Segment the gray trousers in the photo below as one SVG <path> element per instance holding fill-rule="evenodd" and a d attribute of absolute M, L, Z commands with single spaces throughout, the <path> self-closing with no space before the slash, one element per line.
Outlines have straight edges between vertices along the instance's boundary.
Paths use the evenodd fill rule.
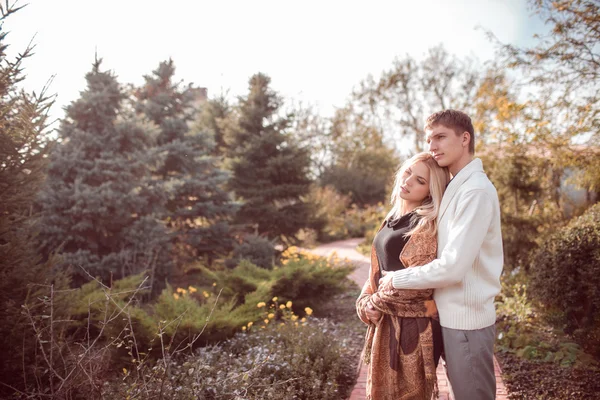
<path fill-rule="evenodd" d="M 455 400 L 494 400 L 496 395 L 496 384 L 493 360 L 493 349 L 495 338 L 495 325 L 477 330 L 456 330 L 442 327 L 442 334 L 447 372 Z"/>

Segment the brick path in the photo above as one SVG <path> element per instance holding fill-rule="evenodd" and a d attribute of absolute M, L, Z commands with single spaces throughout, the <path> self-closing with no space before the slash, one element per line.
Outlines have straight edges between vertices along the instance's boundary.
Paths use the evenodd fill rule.
<path fill-rule="evenodd" d="M 368 277 L 369 265 L 369 259 L 355 250 L 357 245 L 364 239 L 348 239 L 350 240 L 339 241 L 326 244 L 310 250 L 312 252 L 318 255 L 327 256 L 334 252 L 341 258 L 346 258 L 357 265 L 356 269 L 349 277 L 361 287 L 361 288 Z M 349 400 L 365 400 L 366 392 L 367 367 L 361 363 L 357 369 L 358 373 L 358 378 Z M 445 373 L 443 364 L 441 362 L 437 370 L 438 385 L 440 394 L 437 400 L 454 400 L 451 394 L 451 388 Z M 494 360 L 497 390 L 496 393 L 496 400 L 508 400 L 507 392 L 501 376 L 501 369 L 495 357 Z"/>

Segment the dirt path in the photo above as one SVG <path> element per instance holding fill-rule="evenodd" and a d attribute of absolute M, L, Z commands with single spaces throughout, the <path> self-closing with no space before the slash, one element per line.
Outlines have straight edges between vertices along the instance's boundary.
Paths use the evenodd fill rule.
<path fill-rule="evenodd" d="M 368 277 L 370 262 L 369 258 L 363 255 L 356 250 L 356 246 L 365 239 L 359 238 L 328 243 L 309 250 L 313 253 L 322 256 L 329 256 L 335 251 L 340 258 L 345 258 L 354 263 L 357 267 L 350 277 L 361 289 Z M 359 375 L 355 386 L 352 392 L 349 400 L 366 400 L 366 386 L 367 370 L 366 365 L 358 365 Z M 441 400 L 452 400 L 451 389 L 445 373 L 444 367 L 441 362 L 437 370 L 438 385 L 440 393 L 438 399 Z M 494 359 L 495 371 L 497 385 L 496 400 L 507 400 L 508 398 L 506 389 L 501 376 L 501 370 L 496 359 Z"/>

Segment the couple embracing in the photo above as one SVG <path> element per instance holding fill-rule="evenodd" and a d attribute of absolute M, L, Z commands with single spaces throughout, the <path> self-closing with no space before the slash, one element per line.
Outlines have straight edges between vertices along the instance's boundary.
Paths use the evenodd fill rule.
<path fill-rule="evenodd" d="M 391 199 L 392 207 L 372 242 L 370 274 L 356 303 L 358 315 L 368 326 L 363 361 L 368 364 L 367 400 L 430 400 L 437 394 L 436 367 L 443 356 L 455 400 L 486 400 L 495 398 L 495 378 L 493 362 L 493 349 L 495 337 L 495 316 L 494 299 L 500 290 L 500 276 L 503 265 L 503 255 L 499 203 L 496 191 L 484 172 L 481 160 L 474 157 L 474 130 L 470 117 L 461 111 L 445 110 L 432 115 L 426 120 L 425 129 L 429 152 L 417 154 L 402 165 L 396 175 Z"/>

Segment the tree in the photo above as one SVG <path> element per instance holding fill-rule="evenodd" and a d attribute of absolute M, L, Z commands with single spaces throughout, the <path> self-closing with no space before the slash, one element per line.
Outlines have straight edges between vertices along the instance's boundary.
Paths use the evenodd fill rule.
<path fill-rule="evenodd" d="M 228 221 L 236 210 L 223 186 L 229 177 L 226 172 L 218 168 L 218 158 L 213 156 L 216 146 L 214 132 L 210 132 L 200 124 L 192 124 L 197 111 L 193 106 L 195 91 L 191 85 L 181 88 L 179 83 L 174 82 L 175 67 L 172 59 L 161 63 L 149 76 L 145 76 L 145 84 L 135 91 L 136 102 L 135 109 L 155 124 L 159 130 L 155 152 L 159 161 L 153 171 L 155 185 L 166 198 L 166 207 L 161 214 L 162 218 L 173 233 L 174 244 L 181 261 L 189 261 L 197 257 L 207 257 L 209 265 L 215 255 L 225 253 L 233 247 L 229 232 Z M 216 106 L 220 106 L 219 102 L 212 102 Z M 208 128 L 216 128 L 215 124 Z"/>
<path fill-rule="evenodd" d="M 66 283 L 63 276 L 51 273 L 55 259 L 43 261 L 35 245 L 36 225 L 39 216 L 33 206 L 37 194 L 44 180 L 47 157 L 53 143 L 48 134 L 48 112 L 55 98 L 47 94 L 47 86 L 38 93 L 27 93 L 18 89 L 17 85 L 24 80 L 23 63 L 32 55 L 33 47 L 27 47 L 15 60 L 10 60 L 7 55 L 6 32 L 4 28 L 4 21 L 20 8 L 7 4 L 0 6 L 0 214 L 0 319 L 0 350 L 3 359 L 0 368 L 1 381 L 21 388 L 23 384 L 23 375 L 34 362 L 36 350 L 36 342 L 21 308 L 29 296 L 36 296 L 40 290 L 38 285 L 55 283 L 57 290 Z M 15 392 L 0 386 L 0 396 Z"/>
<path fill-rule="evenodd" d="M 207 101 L 202 108 L 198 120 L 198 128 L 204 130 L 213 137 L 215 144 L 212 154 L 216 156 L 219 156 L 224 154 L 226 146 L 224 138 L 223 124 L 231 112 L 231 108 L 223 94 L 218 97 Z"/>
<path fill-rule="evenodd" d="M 350 103 L 344 108 L 337 110 L 332 122 L 329 138 L 331 142 L 330 151 L 330 162 L 319 178 L 322 186 L 331 185 L 340 193 L 349 195 L 354 203 L 360 206 L 385 202 L 387 190 L 394 178 L 394 172 L 398 168 L 399 162 L 394 150 L 385 144 L 381 130 L 371 124 L 365 119 L 363 114 L 357 112 Z"/>
<path fill-rule="evenodd" d="M 260 72 L 249 79 L 249 95 L 241 99 L 237 112 L 231 116 L 225 127 L 225 138 L 227 145 L 227 153 L 232 174 L 229 186 L 242 203 L 237 219 L 239 223 L 254 227 L 256 232 L 271 239 L 292 239 L 299 229 L 306 226 L 309 216 L 309 207 L 301 198 L 308 193 L 310 181 L 307 176 L 309 167 L 309 159 L 307 150 L 296 145 L 291 135 L 286 131 L 290 121 L 290 117 L 279 117 L 277 114 L 282 102 L 275 92 L 269 88 L 270 78 Z"/>
<path fill-rule="evenodd" d="M 526 48 L 501 43 L 489 32 L 489 37 L 496 44 L 500 61 L 503 65 L 513 69 L 522 76 L 521 83 L 530 93 L 528 108 L 532 123 L 530 127 L 553 151 L 554 158 L 564 166 L 573 166 L 582 171 L 578 181 L 585 189 L 597 191 L 600 186 L 600 164 L 597 147 L 600 143 L 600 6 L 596 0 L 530 0 L 530 5 L 535 15 L 543 19 L 549 29 L 544 33 L 536 36 L 536 45 Z"/>
<path fill-rule="evenodd" d="M 426 117 L 433 112 L 450 108 L 458 109 L 470 114 L 472 110 L 472 103 L 479 83 L 479 72 L 474 66 L 474 61 L 469 59 L 460 60 L 449 54 L 442 45 L 430 49 L 425 59 L 419 63 L 409 55 L 394 60 L 392 69 L 383 72 L 378 82 L 371 76 L 362 82 L 354 97 L 371 116 L 373 123 L 380 123 L 387 137 L 397 139 L 395 132 L 399 131 L 402 137 L 408 137 L 414 139 L 413 152 L 424 151 L 424 132 L 423 128 Z"/>
<path fill-rule="evenodd" d="M 508 270 L 522 266 L 526 269 L 531 251 L 536 248 L 540 233 L 561 220 L 560 203 L 560 180 L 555 180 L 562 174 L 562 170 L 553 157 L 548 157 L 551 151 L 532 127 L 535 123 L 529 112 L 529 104 L 518 101 L 519 96 L 518 87 L 497 66 L 491 65 L 485 73 L 478 90 L 474 105 L 474 126 L 476 132 L 487 132 L 482 137 L 476 136 L 477 149 L 476 154 L 483 159 L 486 172 L 496 187 L 500 201 L 505 261 Z"/>
<path fill-rule="evenodd" d="M 106 282 L 145 270 L 149 271 L 155 293 L 170 271 L 170 261 L 167 231 L 154 214 L 162 204 L 147 185 L 149 172 L 149 148 L 153 144 L 149 128 L 127 115 L 122 108 L 124 94 L 114 75 L 100 69 L 101 61 L 96 59 L 91 72 L 86 75 L 87 88 L 81 93 L 81 97 L 66 108 L 66 117 L 61 123 L 58 134 L 62 142 L 52 154 L 46 185 L 40 200 L 43 211 L 41 230 L 42 249 L 47 254 L 59 248 L 63 259 L 62 267 L 72 266 L 75 285 L 88 281 L 87 273 L 100 277 Z"/>

